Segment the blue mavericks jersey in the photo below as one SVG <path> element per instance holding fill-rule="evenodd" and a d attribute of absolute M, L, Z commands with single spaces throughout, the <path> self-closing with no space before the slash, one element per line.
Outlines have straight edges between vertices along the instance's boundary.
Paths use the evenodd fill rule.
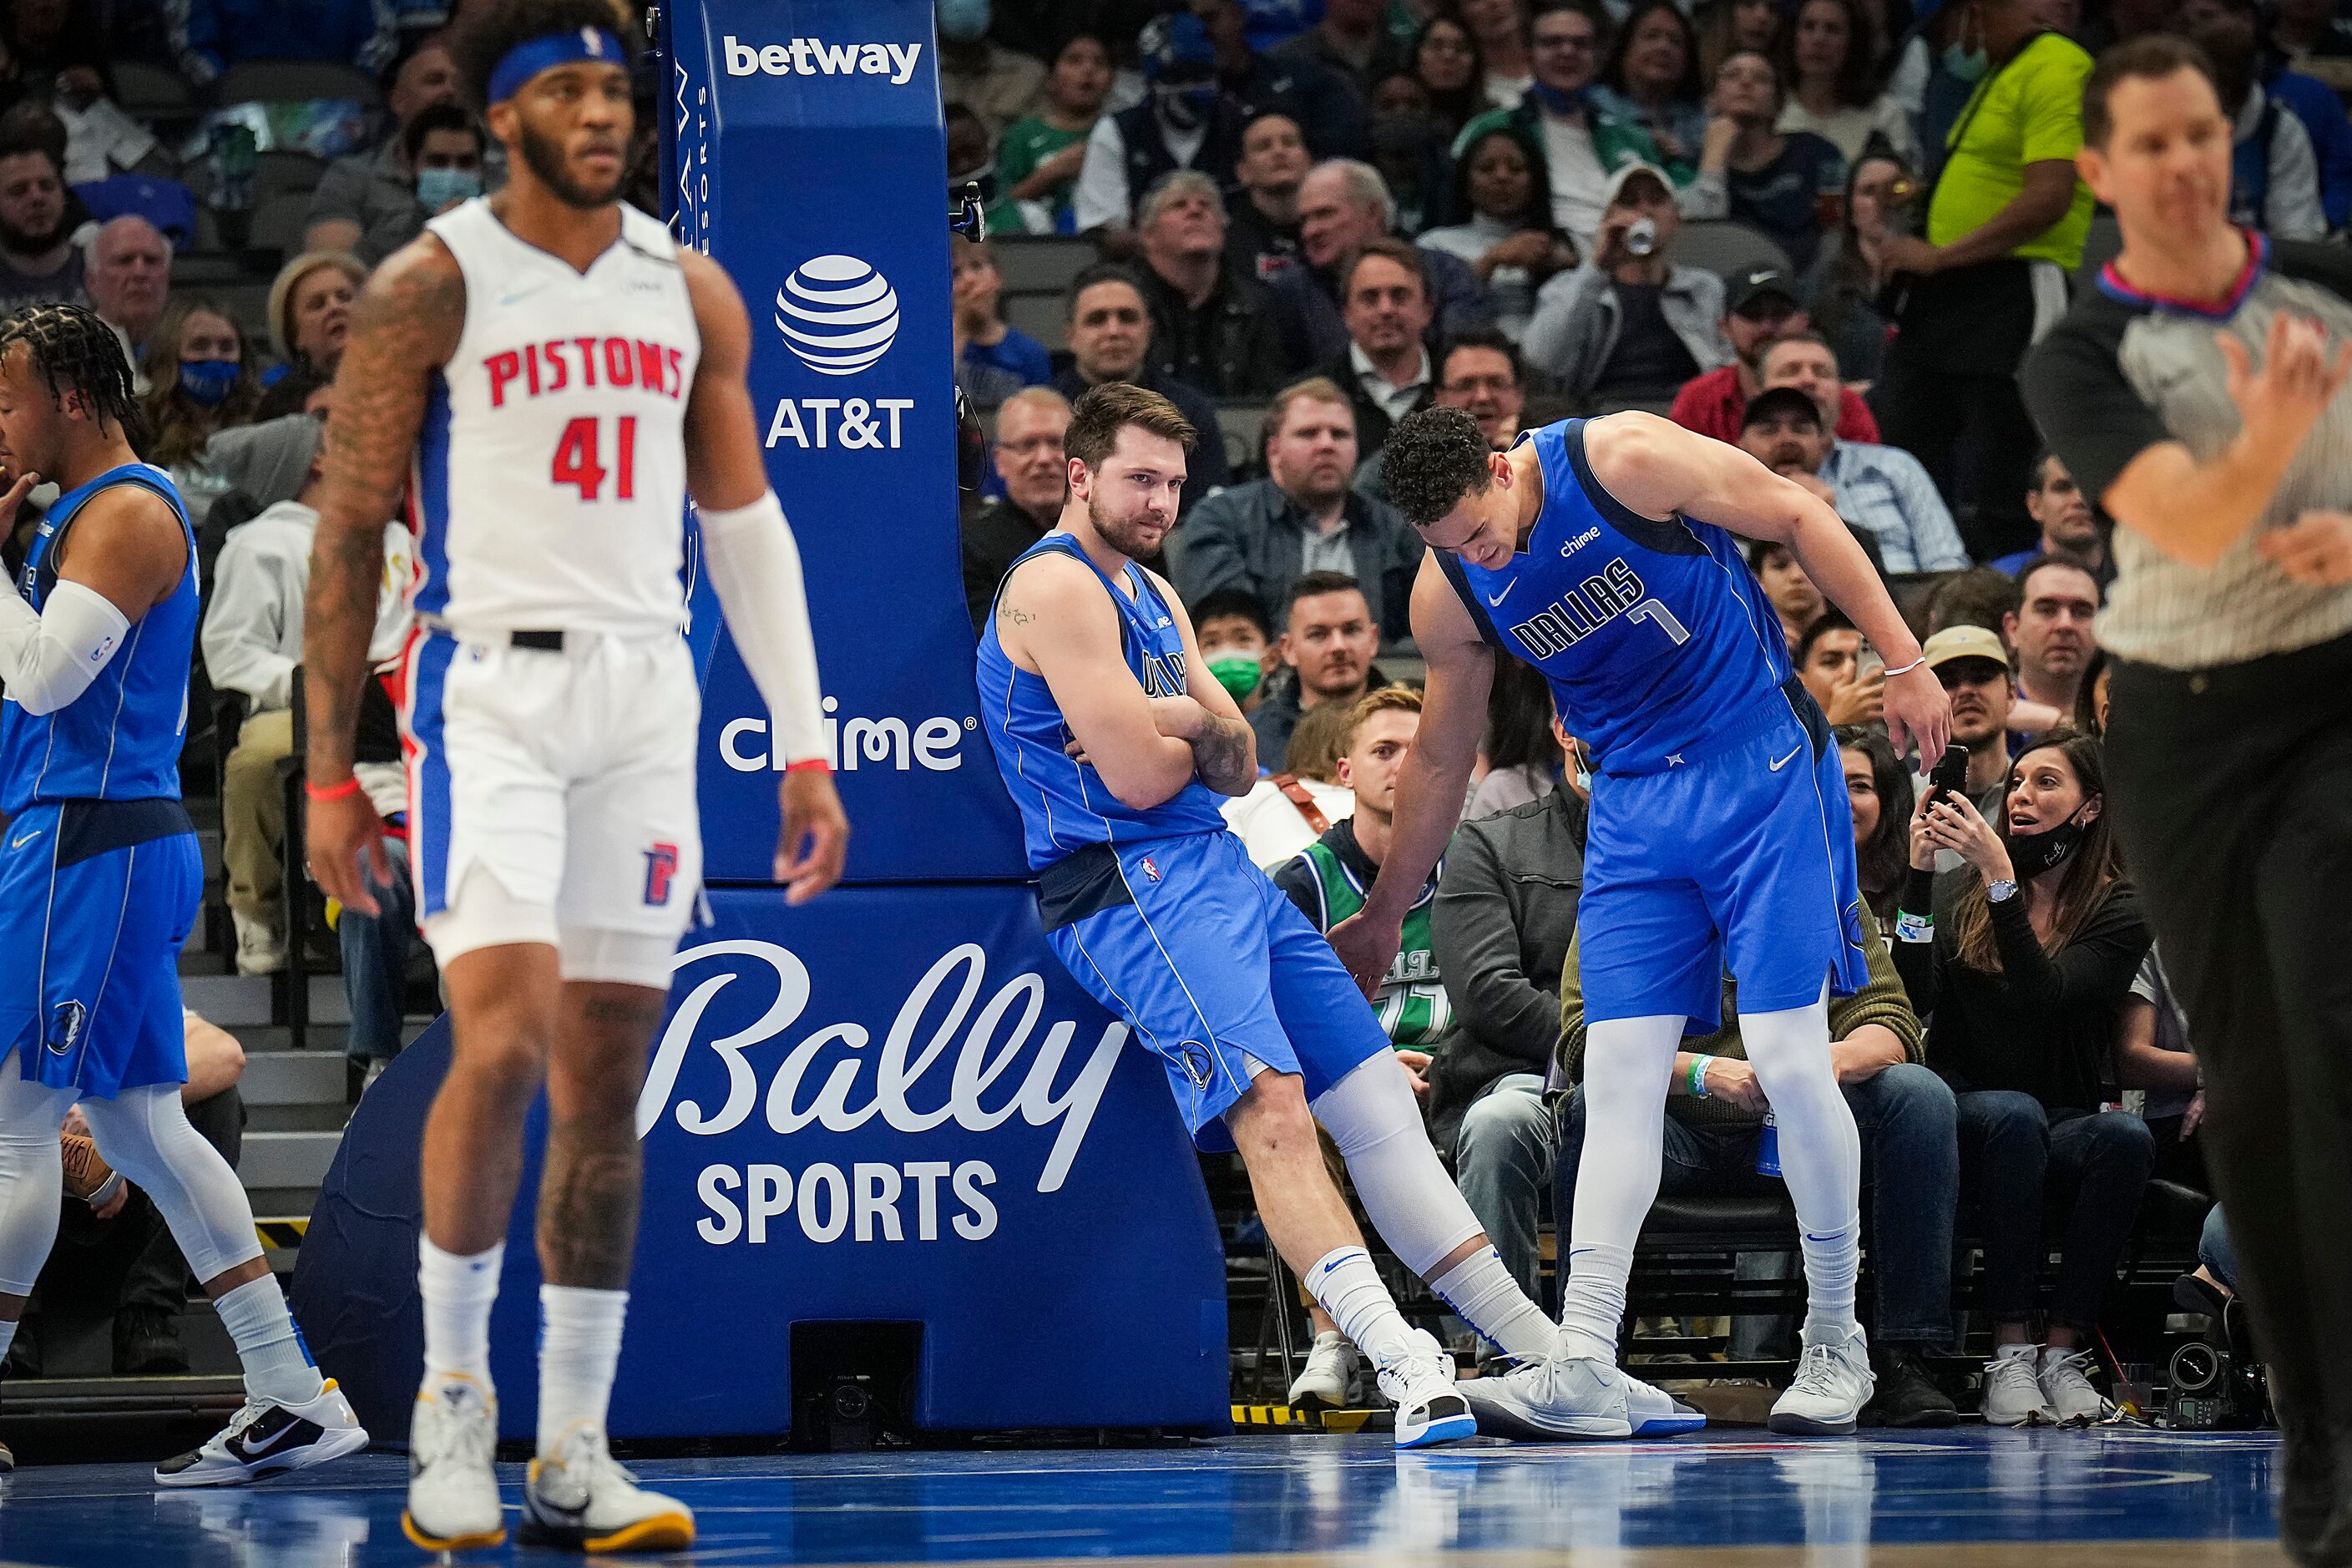
<path fill-rule="evenodd" d="M 1543 506 L 1525 550 L 1492 571 L 1440 552 L 1436 559 L 1490 643 L 1536 667 L 1546 675 L 1565 724 L 1612 772 L 1651 772 L 1738 725 L 1790 677 L 1780 626 L 1731 534 L 1696 519 L 1647 520 L 1617 502 L 1595 479 L 1585 458 L 1582 420 L 1569 420 L 1520 436 L 1534 444 L 1546 487 Z"/>
<path fill-rule="evenodd" d="M 1140 811 L 1118 802 L 1090 763 L 1080 763 L 1065 751 L 1073 737 L 1044 679 L 1014 665 L 999 642 L 992 615 L 980 639 L 977 669 L 981 710 L 1002 776 L 1023 817 L 1028 864 L 1037 870 L 1089 844 L 1123 844 L 1178 835 L 1224 830 L 1218 795 L 1195 779 L 1167 802 Z M 1066 533 L 1048 534 L 1015 562 L 1013 570 L 1040 552 L 1059 552 L 1088 564 L 1120 613 L 1125 662 L 1148 697 L 1180 695 L 1188 689 L 1182 638 L 1171 614 L 1142 569 L 1130 563 L 1126 572 L 1132 594 L 1120 591 Z"/>
<path fill-rule="evenodd" d="M 179 797 L 178 762 L 184 734 L 192 658 L 200 615 L 195 545 L 184 504 L 167 473 L 146 464 L 115 467 L 58 498 L 40 524 L 18 584 L 32 607 L 40 610 L 58 578 L 54 559 L 81 507 L 96 493 L 125 483 L 152 490 L 171 502 L 188 542 L 188 560 L 172 595 L 132 622 L 120 647 L 84 694 L 58 712 L 35 718 L 13 700 L 0 705 L 0 816 L 16 816 L 36 803 L 83 799 L 121 801 Z"/>

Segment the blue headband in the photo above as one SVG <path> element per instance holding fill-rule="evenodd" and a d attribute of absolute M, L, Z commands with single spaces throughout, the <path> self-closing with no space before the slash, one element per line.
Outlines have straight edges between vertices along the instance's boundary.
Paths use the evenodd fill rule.
<path fill-rule="evenodd" d="M 574 31 L 540 36 L 519 44 L 501 58 L 489 78 L 486 100 L 493 105 L 512 97 L 530 79 L 546 69 L 575 62 L 598 61 L 625 68 L 628 60 L 620 38 L 610 30 L 586 26 Z"/>

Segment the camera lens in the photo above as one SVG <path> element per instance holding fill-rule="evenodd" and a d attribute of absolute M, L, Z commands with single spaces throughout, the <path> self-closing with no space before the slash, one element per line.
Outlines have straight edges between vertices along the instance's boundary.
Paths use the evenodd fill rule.
<path fill-rule="evenodd" d="M 2213 1348 L 2201 1342 L 2190 1342 L 2180 1347 L 2172 1357 L 2169 1371 L 2174 1395 L 2201 1394 L 2214 1388 L 2220 1381 L 2222 1368 L 2221 1356 Z"/>

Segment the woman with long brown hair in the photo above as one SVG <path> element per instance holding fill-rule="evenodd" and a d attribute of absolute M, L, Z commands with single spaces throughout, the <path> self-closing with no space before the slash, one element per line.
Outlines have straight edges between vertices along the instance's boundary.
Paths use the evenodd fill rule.
<path fill-rule="evenodd" d="M 1897 906 L 1895 963 L 1918 1014 L 1931 1014 L 1927 1062 L 1950 1083 L 1957 1096 L 1963 1193 L 1977 1195 L 1985 1246 L 1985 1289 L 1997 1349 L 1986 1370 L 1984 1417 L 1991 1425 L 2082 1424 L 2100 1418 L 2102 1402 L 2086 1379 L 2102 1299 L 2128 1239 L 2154 1159 L 2154 1141 L 2139 1117 L 2105 1110 L 2116 1016 L 2151 941 L 2135 893 L 2125 879 L 2109 815 L 2102 747 L 2094 738 L 2061 728 L 2022 752 L 2011 765 L 2004 819 L 1996 827 L 1962 795 L 1924 794 L 1911 819 L 1910 872 Z M 2052 1177 L 2074 1192 L 2043 1343 L 2032 1331 L 2044 1255 L 2044 1187 Z M 1940 879 L 1932 874 L 1938 849 L 1952 849 L 1964 864 Z"/>
<path fill-rule="evenodd" d="M 247 358 L 241 334 L 226 309 L 210 299 L 195 297 L 175 300 L 164 312 L 147 346 L 140 367 L 150 386 L 142 402 L 151 434 L 141 452 L 145 459 L 170 471 L 192 516 L 200 518 L 227 485 L 205 460 L 204 447 L 216 431 L 251 420 L 261 393 Z"/>

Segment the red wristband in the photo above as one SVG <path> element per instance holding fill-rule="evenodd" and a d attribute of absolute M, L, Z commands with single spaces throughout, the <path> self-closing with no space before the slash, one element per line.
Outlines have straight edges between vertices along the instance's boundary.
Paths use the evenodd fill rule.
<path fill-rule="evenodd" d="M 350 797 L 362 792 L 362 784 L 355 775 L 348 777 L 340 784 L 324 788 L 306 780 L 305 786 L 306 795 L 312 802 L 326 803 Z"/>
<path fill-rule="evenodd" d="M 810 771 L 817 771 L 830 773 L 832 770 L 830 763 L 823 757 L 804 759 L 789 763 L 784 771 L 788 773 Z"/>

